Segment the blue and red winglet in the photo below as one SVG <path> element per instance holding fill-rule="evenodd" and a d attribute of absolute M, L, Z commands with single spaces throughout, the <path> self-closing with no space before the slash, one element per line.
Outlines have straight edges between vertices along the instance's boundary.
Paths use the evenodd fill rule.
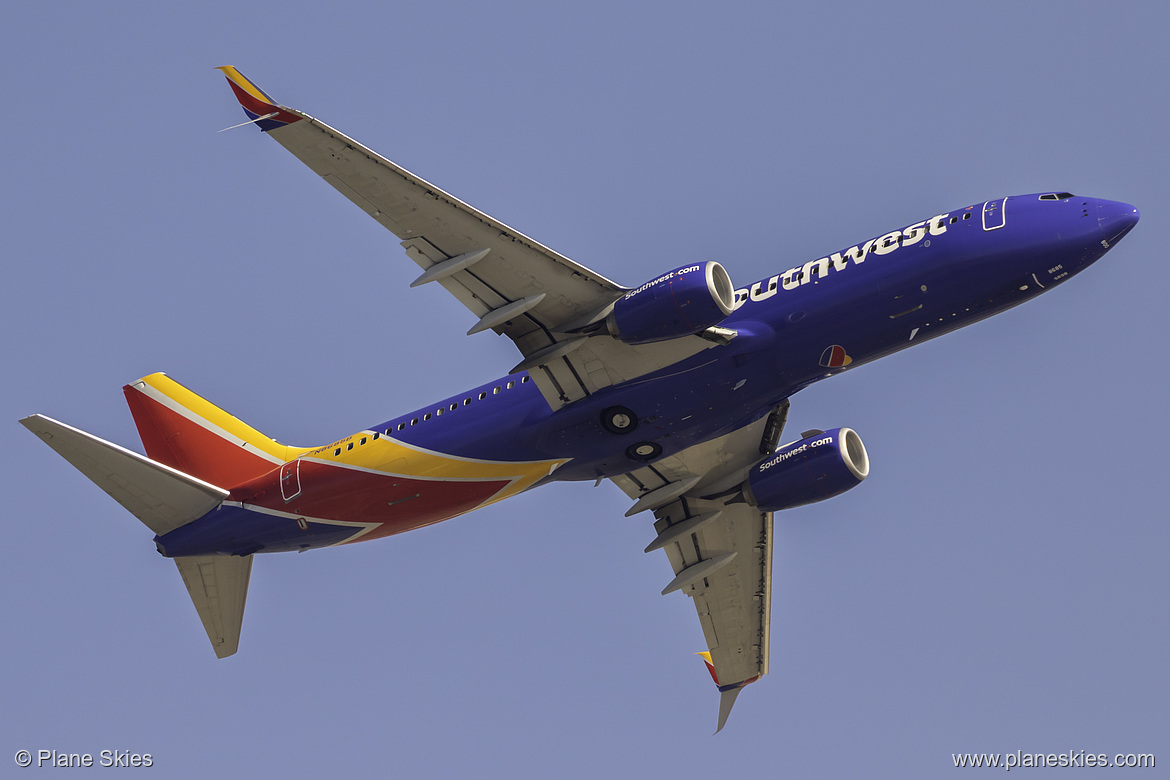
<path fill-rule="evenodd" d="M 266 132 L 300 120 L 302 117 L 279 106 L 263 91 L 239 72 L 234 66 L 222 66 L 217 68 L 223 72 L 243 109 L 248 116 L 261 130 Z"/>

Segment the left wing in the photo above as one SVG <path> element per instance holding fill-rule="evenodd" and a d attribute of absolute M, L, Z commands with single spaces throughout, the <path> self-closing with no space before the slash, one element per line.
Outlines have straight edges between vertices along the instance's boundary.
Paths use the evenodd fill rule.
<path fill-rule="evenodd" d="M 676 576 L 662 591 L 663 595 L 679 590 L 693 598 L 708 649 L 702 655 L 721 694 L 717 732 L 722 729 L 739 691 L 768 672 L 768 656 L 772 546 L 772 514 L 747 503 L 736 488 L 744 481 L 750 468 L 775 449 L 789 409 L 787 400 L 769 416 L 715 440 L 702 444 L 612 480 L 636 502 L 627 515 L 653 509 L 657 536 L 645 550 L 664 549 Z"/>
<path fill-rule="evenodd" d="M 697 336 L 640 346 L 626 345 L 608 335 L 586 335 L 580 331 L 600 321 L 627 289 L 580 265 L 458 199 L 307 114 L 279 105 L 232 66 L 221 68 L 250 119 L 346 197 L 398 237 L 408 256 L 424 270 L 411 286 L 437 281 L 479 318 L 468 335 L 490 329 L 510 337 L 524 358 L 512 371 L 534 369 L 532 377 L 554 409 L 601 389 L 658 370 L 715 344 Z"/>

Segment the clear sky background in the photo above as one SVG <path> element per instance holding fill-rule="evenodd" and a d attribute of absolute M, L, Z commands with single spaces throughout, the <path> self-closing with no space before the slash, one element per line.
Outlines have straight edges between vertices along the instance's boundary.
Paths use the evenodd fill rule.
<path fill-rule="evenodd" d="M 955 752 L 1151 752 L 1170 766 L 1167 461 L 1168 126 L 1167 6 L 1152 3 L 625 3 L 503 3 L 9 3 L 0 14 L 3 96 L 0 447 L 5 545 L 0 573 L 0 774 L 15 776 L 15 750 L 151 752 L 154 776 L 553 777 L 945 777 Z M 743 693 L 725 731 L 713 738 L 718 696 L 699 658 L 703 638 L 689 599 L 657 594 L 672 576 L 665 555 L 641 553 L 654 531 L 611 483 L 555 485 L 429 529 L 350 548 L 257 558 L 238 656 L 216 660 L 173 564 L 154 552 L 150 532 L 15 422 L 38 411 L 140 450 L 120 386 L 159 369 L 281 441 L 312 446 L 504 374 L 518 356 L 506 338 L 462 335 L 475 318 L 439 287 L 407 288 L 417 270 L 390 235 L 254 128 L 215 132 L 245 119 L 216 65 L 235 65 L 279 101 L 317 116 L 475 206 L 630 287 L 684 263 L 719 259 L 739 286 L 934 214 L 1005 195 L 1060 189 L 1136 204 L 1143 220 L 1105 259 L 1056 291 L 996 318 L 826 382 L 793 398 L 789 432 L 848 424 L 863 435 L 873 462 L 870 480 L 843 497 L 776 517 L 770 676 Z"/>

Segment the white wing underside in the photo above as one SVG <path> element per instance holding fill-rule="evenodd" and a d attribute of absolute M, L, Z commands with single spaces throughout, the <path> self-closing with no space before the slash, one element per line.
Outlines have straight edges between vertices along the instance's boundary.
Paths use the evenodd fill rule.
<path fill-rule="evenodd" d="M 506 335 L 517 345 L 524 359 L 516 368 L 531 368 L 534 381 L 554 409 L 607 387 L 651 373 L 715 345 L 697 335 L 649 345 L 630 346 L 607 335 L 584 336 L 571 332 L 602 313 L 628 290 L 578 264 L 439 189 L 336 130 L 302 112 L 281 107 L 303 119 L 272 130 L 268 134 L 351 201 L 398 237 L 410 258 L 433 276 L 481 321 L 474 326 Z M 443 276 L 441 264 L 458 267 L 462 261 L 472 263 Z"/>
<path fill-rule="evenodd" d="M 664 549 L 676 578 L 667 587 L 681 590 L 693 599 L 706 642 L 721 687 L 742 683 L 768 673 L 770 590 L 772 555 L 772 515 L 744 502 L 734 488 L 742 482 L 748 469 L 761 458 L 761 449 L 774 448 L 787 408 L 786 403 L 770 416 L 724 436 L 611 480 L 635 500 L 665 486 L 699 478 L 685 493 L 654 510 L 657 537 L 647 550 Z"/>

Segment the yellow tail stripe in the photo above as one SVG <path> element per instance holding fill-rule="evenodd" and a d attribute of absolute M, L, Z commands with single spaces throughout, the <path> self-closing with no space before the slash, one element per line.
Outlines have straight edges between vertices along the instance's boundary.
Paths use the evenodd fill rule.
<path fill-rule="evenodd" d="M 309 448 L 297 448 L 281 444 L 211 403 L 162 373 L 154 373 L 139 380 L 193 415 L 230 434 L 280 461 L 292 460 L 309 451 Z"/>
<path fill-rule="evenodd" d="M 234 66 L 221 66 L 217 68 L 223 72 L 227 78 L 253 97 L 264 102 L 276 106 L 275 101 L 238 71 Z"/>

